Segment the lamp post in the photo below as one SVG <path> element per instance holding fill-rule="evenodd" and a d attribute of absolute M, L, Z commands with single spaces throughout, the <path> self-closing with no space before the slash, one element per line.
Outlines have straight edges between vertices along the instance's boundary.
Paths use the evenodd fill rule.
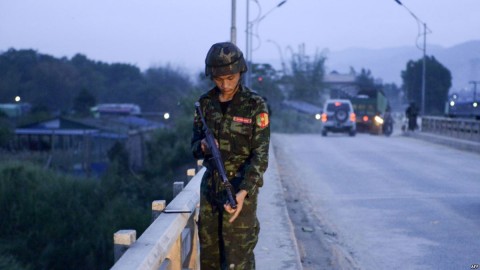
<path fill-rule="evenodd" d="M 236 0 L 232 0 L 232 4 L 231 25 L 231 42 L 234 44 L 236 44 Z"/>
<path fill-rule="evenodd" d="M 473 106 L 476 108 L 478 106 L 477 99 L 477 84 L 480 84 L 480 81 L 470 81 L 469 83 L 474 85 L 473 94 Z"/>
<path fill-rule="evenodd" d="M 269 14 L 275 10 L 275 9 L 280 7 L 288 1 L 284 0 L 279 3 L 263 15 L 257 19 L 253 21 L 250 21 L 249 15 L 250 17 L 249 4 L 250 0 L 246 0 L 247 4 L 246 15 L 246 57 L 247 67 L 248 69 L 246 73 L 245 80 L 245 85 L 248 86 L 250 85 L 251 77 L 252 52 L 252 39 L 253 33 L 252 28 L 254 24 L 258 24 Z M 257 0 L 254 1 L 258 4 Z"/>
<path fill-rule="evenodd" d="M 281 63 L 283 76 L 284 75 L 286 74 L 286 70 L 283 54 L 282 50 L 280 46 L 277 42 L 274 41 L 269 39 L 269 40 L 266 41 L 272 43 L 277 47 L 277 48 L 279 52 Z"/>
<path fill-rule="evenodd" d="M 421 115 L 425 115 L 425 101 L 426 97 L 425 93 L 426 85 L 426 37 L 427 33 L 431 33 L 431 30 L 427 27 L 426 23 L 421 20 L 407 7 L 399 0 L 393 0 L 399 5 L 404 7 L 409 13 L 417 22 L 418 24 L 422 25 L 423 29 L 423 48 L 419 48 L 417 43 L 417 48 L 421 49 L 423 51 L 422 68 L 422 73 L 421 92 Z"/>

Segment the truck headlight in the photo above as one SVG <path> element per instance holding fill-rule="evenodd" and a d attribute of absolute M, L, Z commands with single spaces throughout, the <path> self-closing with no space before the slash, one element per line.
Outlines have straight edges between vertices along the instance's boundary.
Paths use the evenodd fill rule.
<path fill-rule="evenodd" d="M 384 121 L 380 116 L 376 115 L 374 118 L 376 124 L 378 125 L 382 125 L 384 122 Z"/>

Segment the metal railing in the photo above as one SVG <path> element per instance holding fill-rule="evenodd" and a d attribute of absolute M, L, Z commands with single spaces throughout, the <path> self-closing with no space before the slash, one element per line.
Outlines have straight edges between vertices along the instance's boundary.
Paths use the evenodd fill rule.
<path fill-rule="evenodd" d="M 473 120 L 467 119 L 449 118 L 441 117 L 422 117 L 421 126 L 421 131 L 449 137 L 472 141 L 476 142 L 480 142 L 480 121 Z"/>
<path fill-rule="evenodd" d="M 114 243 L 115 263 L 111 269 L 114 270 L 149 270 L 166 269 L 170 270 L 193 269 L 200 269 L 199 258 L 198 233 L 196 223 L 198 217 L 199 193 L 201 179 L 206 169 L 202 168 L 196 175 L 194 168 L 187 172 L 192 178 L 183 190 L 183 182 L 176 182 L 174 185 L 174 194 L 177 189 L 179 192 L 169 204 L 165 206 L 165 201 L 161 200 L 152 202 L 152 223 L 136 241 L 136 230 L 121 230 L 114 234 Z"/>

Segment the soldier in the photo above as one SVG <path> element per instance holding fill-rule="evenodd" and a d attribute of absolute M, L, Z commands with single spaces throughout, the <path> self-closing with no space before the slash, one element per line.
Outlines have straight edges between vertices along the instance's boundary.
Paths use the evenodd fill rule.
<path fill-rule="evenodd" d="M 234 194 L 237 204 L 236 210 L 226 203 L 227 198 L 225 189 L 209 153 L 199 115 L 195 115 L 191 146 L 194 157 L 198 159 L 204 159 L 204 165 L 207 169 L 201 182 L 200 195 L 199 229 L 201 269 L 255 269 L 255 260 L 253 251 L 257 242 L 260 227 L 256 214 L 258 192 L 263 183 L 263 176 L 268 164 L 268 153 L 270 137 L 269 117 L 267 105 L 262 98 L 241 84 L 241 76 L 248 70 L 242 53 L 237 46 L 229 42 L 213 44 L 206 57 L 205 64 L 205 74 L 212 79 L 215 85 L 211 90 L 200 96 L 199 101 L 207 125 L 214 135 L 223 160 L 227 176 L 234 189 Z"/>

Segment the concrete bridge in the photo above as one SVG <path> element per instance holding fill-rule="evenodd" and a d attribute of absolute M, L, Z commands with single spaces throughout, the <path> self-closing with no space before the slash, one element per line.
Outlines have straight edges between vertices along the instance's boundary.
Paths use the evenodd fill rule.
<path fill-rule="evenodd" d="M 195 175 L 192 170 L 188 171 L 192 177 L 184 189 L 180 191 L 173 201 L 168 206 L 162 201 L 152 202 L 152 224 L 137 240 L 135 230 L 120 230 L 114 235 L 116 263 L 112 268 L 116 270 L 137 269 L 199 269 L 197 233 L 195 223 L 199 198 L 199 185 L 204 169 L 200 169 Z M 260 190 L 258 214 L 261 226 L 260 238 L 255 251 L 257 263 L 257 269 L 311 269 L 303 261 L 303 252 L 295 233 L 295 227 L 290 218 L 284 192 L 285 187 L 280 178 L 280 173 L 275 154 L 271 147 L 269 167 L 265 176 L 264 186 Z M 480 153 L 480 121 L 439 118 L 433 117 L 424 117 L 421 122 L 421 131 L 399 134 L 397 136 L 408 136 L 473 152 Z M 334 269 L 357 269 L 347 256 L 340 254 L 331 254 L 330 263 Z M 176 183 L 177 189 L 181 189 L 181 183 Z M 308 230 L 308 227 L 302 227 L 301 230 Z M 328 252 L 338 253 L 335 249 Z"/>

